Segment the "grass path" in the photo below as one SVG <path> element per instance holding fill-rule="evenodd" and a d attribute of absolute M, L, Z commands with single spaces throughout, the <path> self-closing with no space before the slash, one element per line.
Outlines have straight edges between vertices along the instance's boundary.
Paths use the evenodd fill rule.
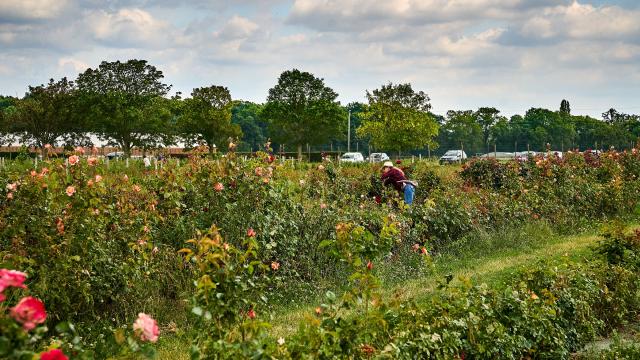
<path fill-rule="evenodd" d="M 535 266 L 538 261 L 545 259 L 557 259 L 566 256 L 574 260 L 580 260 L 590 252 L 590 247 L 596 244 L 599 239 L 594 229 L 578 235 L 564 236 L 555 234 L 544 225 L 532 225 L 525 228 L 494 234 L 476 235 L 467 240 L 467 245 L 461 245 L 462 250 L 455 253 L 436 256 L 431 271 L 394 285 L 383 286 L 383 294 L 387 297 L 400 293 L 402 298 L 420 301 L 435 287 L 438 281 L 447 275 L 453 275 L 454 279 L 462 276 L 471 278 L 476 282 L 483 282 L 492 285 L 499 285 L 509 278 L 512 273 L 525 267 Z M 273 314 L 271 334 L 274 337 L 286 337 L 294 333 L 305 316 L 311 316 L 320 299 L 315 303 L 307 303 L 291 309 L 284 309 Z M 176 337 L 166 339 L 159 348 L 159 359 L 187 359 L 186 349 L 190 346 Z M 638 225 L 628 226 L 629 231 Z"/>
<path fill-rule="evenodd" d="M 440 279 L 449 274 L 456 279 L 461 276 L 471 278 L 478 282 L 493 284 L 500 284 L 515 271 L 521 268 L 534 265 L 540 260 L 568 256 L 573 259 L 580 259 L 589 252 L 590 246 L 595 245 L 599 238 L 594 231 L 579 235 L 565 236 L 556 235 L 547 230 L 543 229 L 533 239 L 520 242 L 503 242 L 496 238 L 503 234 L 493 235 L 487 242 L 479 244 L 456 255 L 442 255 L 435 258 L 432 272 L 384 289 L 383 293 L 388 297 L 400 293 L 402 298 L 419 300 L 427 295 Z M 288 336 L 297 330 L 297 325 L 306 316 L 312 314 L 315 307 L 319 304 L 312 304 L 288 311 L 284 311 L 274 315 L 272 333 L 273 337 Z M 525 230 L 523 234 L 507 234 L 506 237 L 524 238 L 537 228 Z"/>

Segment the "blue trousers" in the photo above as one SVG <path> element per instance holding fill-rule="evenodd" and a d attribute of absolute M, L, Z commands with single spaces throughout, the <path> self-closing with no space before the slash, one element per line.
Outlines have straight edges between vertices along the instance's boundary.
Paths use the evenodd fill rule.
<path fill-rule="evenodd" d="M 413 201 L 415 193 L 415 187 L 407 182 L 404 187 L 404 198 L 405 202 L 407 205 L 411 205 Z"/>

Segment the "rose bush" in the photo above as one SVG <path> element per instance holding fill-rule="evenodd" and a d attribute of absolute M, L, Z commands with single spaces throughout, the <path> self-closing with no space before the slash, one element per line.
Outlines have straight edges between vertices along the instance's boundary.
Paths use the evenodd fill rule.
<path fill-rule="evenodd" d="M 245 160 L 233 154 L 211 159 L 196 151 L 188 161 L 164 163 L 158 170 L 147 170 L 139 163 L 109 162 L 77 153 L 61 159 L 45 159 L 35 169 L 30 161 L 15 161 L 0 170 L 0 256 L 6 264 L 31 274 L 27 281 L 32 294 L 48 306 L 47 322 L 71 321 L 84 332 L 84 342 L 98 349 L 101 345 L 100 335 L 129 324 L 141 311 L 160 314 L 159 324 L 175 321 L 175 313 L 189 313 L 183 300 L 189 297 L 193 278 L 201 271 L 177 253 L 187 239 L 199 238 L 198 231 L 216 225 L 231 247 L 244 248 L 247 236 L 260 248 L 255 260 L 271 269 L 272 278 L 262 291 L 271 299 L 264 309 L 290 302 L 293 293 L 298 302 L 313 299 L 319 293 L 353 284 L 346 274 L 353 274 L 351 265 L 320 246 L 325 241 L 337 241 L 336 224 L 349 224 L 374 242 L 385 240 L 391 222 L 396 231 L 388 247 L 389 256 L 360 256 L 365 270 L 374 273 L 386 262 L 401 261 L 414 270 L 417 254 L 410 249 L 416 244 L 430 254 L 443 251 L 472 231 L 489 231 L 541 220 L 557 228 L 574 231 L 593 222 L 628 215 L 636 210 L 640 188 L 640 155 L 636 152 L 609 152 L 597 157 L 587 154 L 566 154 L 565 159 L 538 157 L 522 163 L 473 162 L 459 174 L 446 173 L 420 162 L 405 167 L 419 183 L 414 206 L 405 208 L 395 191 L 380 186 L 378 165 L 342 166 L 338 164 L 306 165 L 304 169 L 261 152 Z M 244 309 L 244 315 L 265 313 L 257 308 Z M 368 352 L 373 345 L 366 343 L 362 350 Z M 175 312 L 160 311 L 170 306 Z"/>

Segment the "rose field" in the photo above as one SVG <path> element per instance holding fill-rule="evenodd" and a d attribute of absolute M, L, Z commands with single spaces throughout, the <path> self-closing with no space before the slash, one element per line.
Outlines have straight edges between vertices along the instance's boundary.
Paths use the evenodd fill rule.
<path fill-rule="evenodd" d="M 37 162 L 25 157 L 5 162 L 0 171 L 0 359 L 333 359 L 561 359 L 565 358 L 598 359 L 640 358 L 637 334 L 640 305 L 640 231 L 636 232 L 640 207 L 640 152 L 566 153 L 564 157 L 541 156 L 522 161 L 473 160 L 461 166 L 439 166 L 433 162 L 405 160 L 397 166 L 418 183 L 415 203 L 407 208 L 395 191 L 380 184 L 380 164 L 290 163 L 260 151 L 247 158 L 231 151 L 223 157 L 196 150 L 185 160 L 168 159 L 156 168 L 132 161 L 110 161 L 92 155 L 90 149 L 78 149 Z"/>

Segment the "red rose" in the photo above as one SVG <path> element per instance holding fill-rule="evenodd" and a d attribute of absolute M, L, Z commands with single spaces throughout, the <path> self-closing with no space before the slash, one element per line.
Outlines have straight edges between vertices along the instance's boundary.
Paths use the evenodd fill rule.
<path fill-rule="evenodd" d="M 40 360 L 68 360 L 68 357 L 64 355 L 64 353 L 59 349 L 53 349 L 49 351 L 41 353 L 40 356 Z"/>

